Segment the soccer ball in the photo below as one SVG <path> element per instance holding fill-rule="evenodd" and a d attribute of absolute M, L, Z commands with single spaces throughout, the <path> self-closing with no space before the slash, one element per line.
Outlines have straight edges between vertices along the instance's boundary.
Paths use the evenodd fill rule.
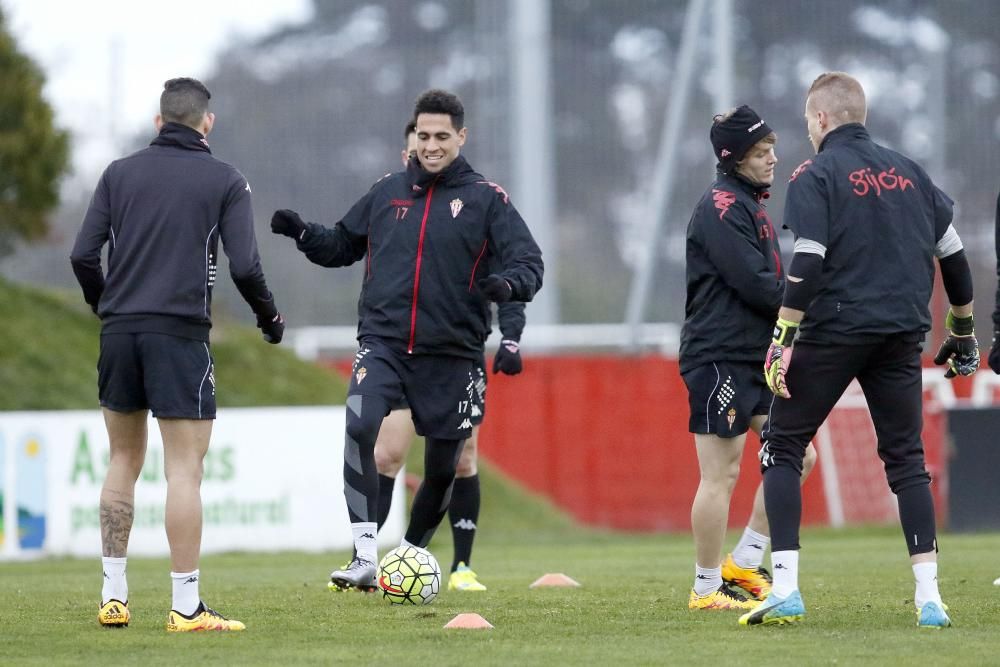
<path fill-rule="evenodd" d="M 377 574 L 377 583 L 385 598 L 392 604 L 430 604 L 436 597 L 440 589 L 441 571 L 438 562 L 428 550 L 414 546 L 400 546 L 387 553 L 379 563 Z"/>

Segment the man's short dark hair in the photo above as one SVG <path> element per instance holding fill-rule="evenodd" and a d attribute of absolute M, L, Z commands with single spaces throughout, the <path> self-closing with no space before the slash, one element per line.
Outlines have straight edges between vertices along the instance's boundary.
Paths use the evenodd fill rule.
<path fill-rule="evenodd" d="M 414 120 L 422 113 L 433 114 L 446 114 L 450 116 L 454 129 L 461 130 L 464 126 L 464 108 L 459 98 L 452 93 L 439 89 L 432 89 L 423 93 L 417 98 L 414 111 Z"/>
<path fill-rule="evenodd" d="M 404 129 L 404 140 L 408 140 L 410 135 L 416 132 L 416 123 L 415 119 L 410 119 L 412 120 L 408 121 Z"/>
<path fill-rule="evenodd" d="M 193 78 L 182 77 L 171 79 L 165 82 L 163 92 L 160 99 L 160 114 L 163 121 L 178 123 L 196 128 L 200 125 L 205 114 L 208 110 L 208 104 L 211 94 L 203 83 Z"/>

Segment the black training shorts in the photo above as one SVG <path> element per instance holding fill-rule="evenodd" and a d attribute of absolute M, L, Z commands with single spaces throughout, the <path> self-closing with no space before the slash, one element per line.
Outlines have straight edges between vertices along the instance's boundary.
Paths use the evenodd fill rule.
<path fill-rule="evenodd" d="M 482 370 L 474 360 L 460 357 L 439 355 L 408 355 L 395 352 L 376 338 L 363 340 L 354 361 L 348 395 L 367 395 L 380 397 L 389 406 L 398 405 L 401 398 L 405 398 L 409 405 L 417 434 L 440 439 L 464 439 L 469 437 L 474 421 L 473 417 L 477 400 L 477 381 Z"/>
<path fill-rule="evenodd" d="M 740 436 L 748 431 L 752 417 L 768 414 L 773 396 L 766 384 L 763 374 L 763 363 L 737 362 L 714 362 L 699 366 L 686 372 L 682 376 L 688 390 L 690 409 L 689 431 L 698 434 L 714 434 L 724 438 Z"/>
<path fill-rule="evenodd" d="M 131 412 L 150 408 L 154 417 L 188 419 L 215 419 L 216 413 L 214 367 L 208 343 L 202 341 L 157 333 L 113 333 L 101 335 L 98 368 L 99 396 L 101 406 L 117 412 Z"/>

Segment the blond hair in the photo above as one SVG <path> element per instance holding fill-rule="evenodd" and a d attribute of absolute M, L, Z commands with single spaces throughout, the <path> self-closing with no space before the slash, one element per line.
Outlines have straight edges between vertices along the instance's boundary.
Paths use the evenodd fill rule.
<path fill-rule="evenodd" d="M 812 109 L 826 112 L 833 126 L 837 126 L 847 123 L 865 123 L 867 112 L 866 99 L 864 89 L 855 78 L 844 72 L 825 72 L 815 79 L 807 93 L 807 104 Z"/>

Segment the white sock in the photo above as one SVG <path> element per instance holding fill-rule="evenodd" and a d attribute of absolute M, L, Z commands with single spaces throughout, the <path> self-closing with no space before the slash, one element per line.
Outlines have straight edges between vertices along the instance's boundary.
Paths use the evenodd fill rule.
<path fill-rule="evenodd" d="M 916 582 L 916 587 L 914 599 L 916 608 L 919 609 L 928 602 L 932 602 L 942 603 L 938 587 L 937 574 L 937 562 L 923 562 L 914 564 L 913 563 L 912 567 Z"/>
<path fill-rule="evenodd" d="M 758 533 L 747 527 L 744 531 L 737 545 L 732 553 L 734 563 L 740 568 L 749 569 L 755 569 L 760 567 L 763 561 L 764 554 L 770 542 L 769 537 Z"/>
<path fill-rule="evenodd" d="M 402 547 L 414 547 L 417 546 L 407 541 L 404 536 L 400 543 L 401 548 Z"/>
<path fill-rule="evenodd" d="M 696 595 L 706 595 L 719 589 L 722 584 L 721 567 L 709 568 L 703 568 L 696 565 L 696 574 L 693 587 Z"/>
<path fill-rule="evenodd" d="M 184 573 L 171 572 L 172 584 L 172 609 L 186 616 L 193 614 L 200 604 L 199 585 L 199 579 L 200 571 L 196 569 L 192 572 Z"/>
<path fill-rule="evenodd" d="M 103 573 L 104 577 L 102 591 L 102 605 L 113 599 L 128 603 L 128 589 L 126 575 L 126 557 L 102 557 Z"/>
<path fill-rule="evenodd" d="M 357 557 L 374 563 L 378 563 L 377 550 L 377 522 L 359 522 L 351 524 L 355 547 L 357 553 Z"/>
<path fill-rule="evenodd" d="M 778 597 L 785 598 L 794 591 L 798 589 L 798 574 L 799 550 L 777 551 L 771 553 L 773 583 L 771 592 Z"/>

